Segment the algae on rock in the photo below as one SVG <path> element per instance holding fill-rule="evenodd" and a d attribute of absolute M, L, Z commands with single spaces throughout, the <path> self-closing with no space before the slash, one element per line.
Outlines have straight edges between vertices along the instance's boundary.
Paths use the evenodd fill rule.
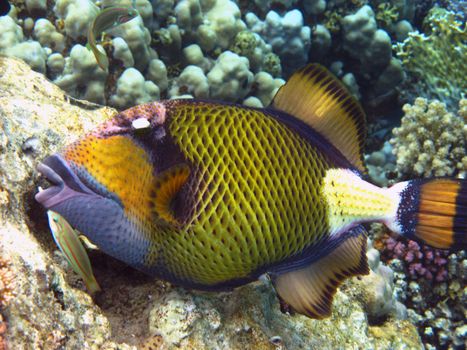
<path fill-rule="evenodd" d="M 398 56 L 401 60 L 404 70 L 408 72 L 409 78 L 400 88 L 401 93 L 406 101 L 410 103 L 417 97 L 439 100 L 447 105 L 449 109 L 456 108 L 460 100 L 465 97 L 467 86 L 467 81 L 465 77 L 467 73 L 467 66 L 465 62 L 467 51 L 467 26 L 458 19 L 455 13 L 436 7 L 430 11 L 425 20 L 428 33 L 411 32 L 406 40 L 394 46 Z"/>

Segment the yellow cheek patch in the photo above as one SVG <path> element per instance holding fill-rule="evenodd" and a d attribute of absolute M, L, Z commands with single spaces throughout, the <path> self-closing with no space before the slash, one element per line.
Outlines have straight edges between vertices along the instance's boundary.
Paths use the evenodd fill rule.
<path fill-rule="evenodd" d="M 104 186 L 109 191 L 117 195 L 124 206 L 125 211 L 146 224 L 151 221 L 150 194 L 155 182 L 153 174 L 153 167 L 147 153 L 130 139 L 124 136 L 114 136 L 106 138 L 101 138 L 91 135 L 70 146 L 66 151 L 64 155 L 66 159 L 84 167 L 87 171 L 99 184 Z"/>
<path fill-rule="evenodd" d="M 173 200 L 186 182 L 190 173 L 189 167 L 185 165 L 179 165 L 171 168 L 158 175 L 154 188 L 154 192 L 152 195 L 152 203 L 156 216 L 164 220 L 169 223 L 180 224 L 176 217 L 173 208 Z"/>

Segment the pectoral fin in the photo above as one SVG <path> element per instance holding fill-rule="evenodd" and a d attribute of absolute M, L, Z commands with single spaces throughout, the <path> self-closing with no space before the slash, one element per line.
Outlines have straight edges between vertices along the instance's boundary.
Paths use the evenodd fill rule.
<path fill-rule="evenodd" d="M 306 267 L 288 272 L 275 276 L 273 282 L 276 290 L 280 297 L 296 311 L 312 318 L 321 319 L 330 316 L 333 297 L 337 289 L 345 279 L 352 276 L 369 274 L 369 270 L 366 255 L 366 236 L 363 228 L 359 227 L 345 234 L 349 237 L 328 254 Z"/>

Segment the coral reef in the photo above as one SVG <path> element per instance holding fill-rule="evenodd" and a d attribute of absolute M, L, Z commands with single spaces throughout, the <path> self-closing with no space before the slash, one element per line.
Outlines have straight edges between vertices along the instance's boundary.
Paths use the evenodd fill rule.
<path fill-rule="evenodd" d="M 101 44 L 110 62 L 109 70 L 101 70 L 91 52 L 83 50 L 87 31 L 99 9 L 93 0 L 58 0 L 27 6 L 18 0 L 4 21 L 5 33 L 1 34 L 0 53 L 23 58 L 36 70 L 44 73 L 73 97 L 121 108 L 128 105 L 124 97 L 114 98 L 119 95 L 117 84 L 126 69 L 134 68 L 144 76 L 146 83 L 150 81 L 158 87 L 160 97 L 197 96 L 191 84 L 202 81 L 199 70 L 191 68 L 185 71 L 188 66 L 198 66 L 207 77 L 220 56 L 228 51 L 248 60 L 248 69 L 253 75 L 265 72 L 276 78 L 284 78 L 311 60 L 318 61 L 328 66 L 338 63 L 342 65 L 340 76 L 358 98 L 367 97 L 376 105 L 395 93 L 395 88 L 404 77 L 400 63 L 391 54 L 391 37 L 404 38 L 412 28 L 409 22 L 413 16 L 413 6 L 411 2 L 392 1 L 388 7 L 381 1 L 355 1 L 351 2 L 333 1 L 260 1 L 250 2 L 223 0 L 137 1 L 133 3 L 141 16 L 107 31 Z M 254 84 L 248 84 L 237 97 L 229 97 L 230 101 L 236 102 L 265 100 L 255 94 Z M 226 95 L 222 84 L 208 82 L 210 89 L 202 88 L 202 95 L 215 99 Z M 158 70 L 168 72 L 168 78 L 160 80 L 152 78 L 156 59 Z M 102 1 L 101 5 L 134 6 L 131 0 L 120 0 L 116 2 Z M 139 96 L 155 96 L 155 88 L 151 87 L 151 92 L 142 92 Z M 386 26 L 386 23 L 397 14 L 397 21 Z"/>
<path fill-rule="evenodd" d="M 248 58 L 252 72 L 259 72 L 264 71 L 270 73 L 275 76 L 280 76 L 282 72 L 281 63 L 279 56 L 272 52 L 271 46 L 264 41 L 262 37 L 257 34 L 247 30 L 237 33 L 231 48 L 231 51 L 241 56 Z"/>
<path fill-rule="evenodd" d="M 412 102 L 415 97 L 423 97 L 429 99 L 436 99 L 445 103 L 449 109 L 455 108 L 464 96 L 467 89 L 465 58 L 467 54 L 467 27 L 456 16 L 454 12 L 435 7 L 428 15 L 425 20 L 426 34 L 417 32 L 411 32 L 405 41 L 395 45 L 397 56 L 401 59 L 404 69 L 409 74 L 406 82 L 401 88 L 402 97 L 407 101 Z"/>
<path fill-rule="evenodd" d="M 327 66 L 350 87 L 355 96 L 364 100 L 367 104 L 377 106 L 388 100 L 393 99 L 396 94 L 396 87 L 404 80 L 404 72 L 398 59 L 393 57 L 392 48 L 392 41 L 399 37 L 404 37 L 412 28 L 401 12 L 405 13 L 401 8 L 400 4 L 391 5 L 391 9 L 397 8 L 398 20 L 389 26 L 384 26 L 378 21 L 377 16 L 382 17 L 382 11 L 377 11 L 380 2 L 355 1 L 349 2 L 341 2 L 327 1 L 326 10 L 318 16 L 319 20 L 313 28 L 311 41 L 310 60 L 319 61 Z M 317 18 L 313 14 L 310 18 Z M 352 84 L 347 84 L 346 80 Z"/>
<path fill-rule="evenodd" d="M 34 28 L 34 36 L 39 42 L 43 47 L 49 47 L 52 51 L 60 53 L 60 52 L 64 51 L 66 43 L 65 42 L 65 36 L 57 31 L 56 27 L 48 20 L 43 18 L 39 18 L 35 23 Z"/>
<path fill-rule="evenodd" d="M 0 18 L 0 28 L 2 28 L 0 35 L 0 54 L 17 57 L 26 61 L 31 67 L 37 71 L 45 73 L 46 71 L 46 64 L 47 54 L 45 49 L 41 46 L 39 42 L 30 40 L 31 41 L 24 41 L 23 29 L 18 25 L 15 22 L 10 16 L 4 16 Z"/>
<path fill-rule="evenodd" d="M 304 21 L 302 13 L 298 10 L 293 10 L 288 12 L 282 17 L 274 11 L 270 11 L 263 22 L 252 12 L 245 14 L 245 19 L 249 29 L 256 33 L 260 34 L 263 39 L 271 46 L 273 50 L 279 57 L 282 63 L 282 67 L 285 75 L 290 75 L 293 71 L 306 64 L 308 60 L 308 52 L 311 42 L 311 29 L 303 23 Z"/>
<path fill-rule="evenodd" d="M 341 20 L 343 36 L 343 50 L 358 62 L 358 71 L 361 76 L 372 77 L 374 81 L 371 94 L 374 98 L 388 94 L 405 78 L 401 67 L 399 61 L 392 57 L 392 48 L 391 39 L 386 31 L 377 27 L 374 10 L 367 5 L 359 9 L 356 13 L 347 15 Z"/>
<path fill-rule="evenodd" d="M 81 37 L 85 37 L 89 27 L 92 21 L 97 14 L 99 9 L 92 1 L 88 0 L 81 1 L 69 0 L 56 0 L 55 5 L 53 9 L 54 13 L 59 19 L 63 20 L 65 34 L 75 40 L 79 39 Z"/>
<path fill-rule="evenodd" d="M 141 16 L 134 19 L 114 28 L 109 31 L 109 34 L 112 34 L 121 38 L 125 41 L 132 55 L 135 66 L 135 68 L 143 72 L 147 67 L 150 60 L 158 57 L 154 50 L 150 47 L 151 41 L 151 36 L 149 31 L 145 26 Z"/>
<path fill-rule="evenodd" d="M 146 81 L 143 75 L 136 69 L 131 67 L 126 69 L 117 81 L 116 93 L 111 96 L 110 100 L 113 105 L 121 109 L 127 108 L 136 104 L 142 104 L 159 99 L 160 93 L 159 87 L 151 81 Z"/>
<path fill-rule="evenodd" d="M 208 80 L 206 76 L 201 68 L 195 65 L 188 65 L 182 72 L 172 85 L 171 89 L 169 91 L 169 96 L 172 98 L 190 96 L 188 97 L 203 98 L 209 98 L 209 85 Z"/>
<path fill-rule="evenodd" d="M 377 322 L 384 318 L 391 317 L 398 319 L 406 319 L 406 307 L 397 300 L 397 293 L 394 287 L 394 273 L 392 269 L 382 263 L 380 259 L 380 254 L 378 250 L 374 248 L 372 240 L 368 238 L 367 252 L 367 256 L 370 269 L 370 274 L 358 280 L 356 283 L 361 284 L 363 293 L 361 296 L 365 302 L 365 309 L 370 320 Z"/>
<path fill-rule="evenodd" d="M 367 74 L 375 70 L 380 69 L 388 65 L 391 59 L 391 40 L 388 34 L 383 30 L 377 28 L 375 15 L 371 7 L 366 5 L 353 14 L 346 16 L 342 19 L 344 38 L 343 42 L 345 51 L 352 57 L 358 60 Z"/>
<path fill-rule="evenodd" d="M 428 280 L 433 280 L 437 282 L 442 282 L 446 281 L 448 276 L 447 265 L 448 261 L 447 258 L 449 254 L 447 251 L 437 250 L 424 245 L 420 246 L 417 242 L 409 240 L 401 241 L 389 236 L 382 239 L 382 253 L 396 259 L 402 260 L 407 267 L 408 272 L 411 279 L 416 280 L 420 278 Z"/>
<path fill-rule="evenodd" d="M 465 173 L 467 166 L 466 142 L 467 138 L 467 126 L 466 122 L 467 112 L 467 100 L 460 100 L 458 116 L 448 112 L 445 105 L 438 101 L 429 102 L 423 98 L 417 98 L 413 105 L 406 104 L 403 108 L 405 115 L 402 119 L 401 126 L 393 130 L 394 136 L 390 141 L 393 146 L 393 151 L 396 156 L 396 169 L 402 178 L 417 176 L 444 176 Z"/>
<path fill-rule="evenodd" d="M 442 5 L 446 5 L 442 7 L 444 7 L 455 14 L 459 19 L 464 21 L 465 23 L 467 16 L 467 5 L 465 1 L 461 0 L 451 0 L 449 1 L 443 1 Z"/>
<path fill-rule="evenodd" d="M 395 272 L 395 291 L 399 299 L 407 306 L 409 317 L 419 328 L 426 349 L 445 348 L 462 349 L 466 340 L 465 327 L 465 314 L 466 304 L 465 291 L 462 286 L 466 284 L 466 272 L 467 262 L 465 250 L 455 253 L 434 249 L 415 242 L 392 237 L 386 231 L 379 228 L 379 237 L 376 241 L 376 245 L 381 252 L 381 257 Z M 458 116 L 449 112 L 445 104 L 436 100 L 430 102 L 424 98 L 417 98 L 413 105 L 406 104 L 403 108 L 405 115 L 402 119 L 401 126 L 393 130 L 394 137 L 390 140 L 396 160 L 395 168 L 399 177 L 393 181 L 416 177 L 465 175 L 467 168 L 466 142 L 467 138 L 467 100 L 460 99 Z M 378 174 L 381 167 L 375 169 Z"/>
<path fill-rule="evenodd" d="M 107 72 L 99 68 L 92 52 L 82 45 L 78 44 L 71 49 L 69 57 L 63 60 L 63 57 L 57 56 L 49 56 L 48 65 L 54 67 L 57 77 L 53 82 L 73 96 L 78 96 L 92 102 L 104 104 L 105 100 L 105 84 L 108 74 Z M 61 66 L 64 69 L 60 70 Z"/>
<path fill-rule="evenodd" d="M 365 156 L 365 163 L 368 170 L 368 174 L 371 178 L 374 183 L 383 186 L 388 186 L 389 184 L 388 174 L 393 174 L 396 170 L 396 159 L 393 153 L 393 148 L 390 143 L 386 141 L 381 149 L 373 152 Z"/>
<path fill-rule="evenodd" d="M 383 27 L 389 27 L 395 22 L 398 20 L 399 16 L 397 9 L 394 5 L 393 5 L 389 3 L 386 2 L 378 4 L 377 8 L 377 12 L 375 17 L 378 22 L 378 23 L 382 24 Z"/>
<path fill-rule="evenodd" d="M 373 234 L 376 239 L 375 245 L 381 252 L 381 259 L 389 265 L 394 271 L 394 292 L 399 300 L 406 305 L 409 319 L 417 325 L 426 349 L 450 348 L 457 349 L 462 349 L 466 342 L 465 325 L 465 312 L 467 305 L 464 286 L 467 282 L 467 254 L 463 251 L 453 253 L 424 246 L 412 241 L 408 241 L 392 237 L 387 230 L 380 225 L 373 224 Z"/>
<path fill-rule="evenodd" d="M 247 94 L 250 89 L 253 79 L 253 75 L 249 69 L 249 60 L 229 51 L 225 51 L 217 59 L 213 67 L 207 75 L 208 82 L 210 87 L 210 94 L 212 98 L 227 101 L 235 101 L 238 99 L 243 99 Z"/>
<path fill-rule="evenodd" d="M 11 261 L 6 254 L 2 250 L 0 246 L 0 308 L 5 308 L 13 298 L 15 294 L 14 277 L 15 277 L 11 268 L 12 264 Z"/>

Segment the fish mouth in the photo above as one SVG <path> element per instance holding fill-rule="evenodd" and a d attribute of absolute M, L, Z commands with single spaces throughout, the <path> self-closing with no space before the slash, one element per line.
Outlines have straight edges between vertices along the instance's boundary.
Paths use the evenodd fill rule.
<path fill-rule="evenodd" d="M 85 186 L 63 158 L 60 155 L 56 154 L 46 158 L 37 166 L 37 170 L 48 180 L 51 186 L 44 190 L 42 190 L 35 195 L 35 199 L 47 209 L 51 209 L 61 203 L 78 195 L 97 195 Z"/>

